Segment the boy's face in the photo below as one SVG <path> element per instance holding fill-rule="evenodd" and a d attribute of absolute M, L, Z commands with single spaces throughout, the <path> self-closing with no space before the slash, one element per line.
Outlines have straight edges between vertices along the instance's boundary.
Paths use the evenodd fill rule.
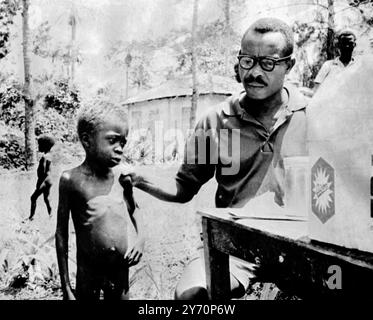
<path fill-rule="evenodd" d="M 120 119 L 114 116 L 108 116 L 104 121 L 99 127 L 93 135 L 89 137 L 89 145 L 86 150 L 90 155 L 93 158 L 101 165 L 108 167 L 113 167 L 119 164 L 122 159 L 123 149 L 126 143 L 127 133 L 128 135 L 127 125 L 123 123 Z"/>

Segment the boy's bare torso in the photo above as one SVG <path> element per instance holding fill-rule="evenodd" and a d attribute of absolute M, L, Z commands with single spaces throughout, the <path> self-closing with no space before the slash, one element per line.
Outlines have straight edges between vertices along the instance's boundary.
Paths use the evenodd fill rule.
<path fill-rule="evenodd" d="M 41 181 L 45 181 L 50 184 L 51 184 L 50 178 L 51 174 L 51 155 L 48 153 L 46 153 L 41 156 L 37 170 L 37 175 L 39 180 Z"/>
<path fill-rule="evenodd" d="M 119 183 L 118 179 L 119 177 L 118 170 L 115 168 L 106 175 L 101 177 L 94 175 L 82 166 L 79 166 L 65 173 L 69 176 L 69 200 L 72 218 L 75 227 L 78 258 L 88 257 L 90 261 L 103 258 L 109 250 L 125 255 L 127 248 L 127 231 L 128 211 L 123 196 L 123 189 Z"/>

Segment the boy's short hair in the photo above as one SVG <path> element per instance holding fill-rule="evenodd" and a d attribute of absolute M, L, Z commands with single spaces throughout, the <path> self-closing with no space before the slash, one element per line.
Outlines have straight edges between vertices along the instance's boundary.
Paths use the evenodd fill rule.
<path fill-rule="evenodd" d="M 285 46 L 283 50 L 283 55 L 288 56 L 293 53 L 294 43 L 294 35 L 292 30 L 288 24 L 281 20 L 276 18 L 272 18 L 268 17 L 269 18 L 262 18 L 257 20 L 248 28 L 243 37 L 244 40 L 249 32 L 255 32 L 263 34 L 269 32 L 279 32 L 283 34 L 286 42 Z"/>
<path fill-rule="evenodd" d="M 39 136 L 37 140 L 38 142 L 38 144 L 41 150 L 46 151 L 50 151 L 51 149 L 55 144 L 55 139 L 51 136 L 47 134 L 42 134 L 44 135 Z"/>
<path fill-rule="evenodd" d="M 127 125 L 127 114 L 123 107 L 119 105 L 106 101 L 96 100 L 84 106 L 81 109 L 78 113 L 77 127 L 77 131 L 79 139 L 81 140 L 84 134 L 92 135 L 105 120 L 108 116 L 115 115 Z"/>

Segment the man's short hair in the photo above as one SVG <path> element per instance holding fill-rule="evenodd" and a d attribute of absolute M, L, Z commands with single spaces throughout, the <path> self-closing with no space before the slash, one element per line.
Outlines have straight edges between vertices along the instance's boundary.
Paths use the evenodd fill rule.
<path fill-rule="evenodd" d="M 249 32 L 255 32 L 262 34 L 270 32 L 279 32 L 283 34 L 285 39 L 285 46 L 283 50 L 283 56 L 288 56 L 293 53 L 294 43 L 294 37 L 293 32 L 289 25 L 283 21 L 279 19 L 275 18 L 261 18 L 256 21 L 248 28 L 243 37 L 244 40 Z"/>
<path fill-rule="evenodd" d="M 338 41 L 343 37 L 349 36 L 353 36 L 354 37 L 354 41 L 356 41 L 357 38 L 355 33 L 352 30 L 348 29 L 345 29 L 338 31 L 336 37 Z"/>
<path fill-rule="evenodd" d="M 81 141 L 84 134 L 90 135 L 95 133 L 101 124 L 110 116 L 115 116 L 122 121 L 124 125 L 127 125 L 127 114 L 123 107 L 119 105 L 106 101 L 98 99 L 82 107 L 78 114 L 77 127 L 78 136 Z"/>

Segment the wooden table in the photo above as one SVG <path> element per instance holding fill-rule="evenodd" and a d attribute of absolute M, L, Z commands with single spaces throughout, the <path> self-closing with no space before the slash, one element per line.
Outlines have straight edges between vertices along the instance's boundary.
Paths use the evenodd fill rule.
<path fill-rule="evenodd" d="M 307 221 L 282 221 L 245 219 L 234 221 L 229 214 L 229 209 L 205 209 L 198 211 L 202 218 L 207 284 L 210 299 L 229 299 L 230 284 L 228 255 L 232 255 L 245 260 L 253 262 L 259 258 L 260 268 L 257 274 L 258 281 L 275 283 L 281 290 L 301 298 L 333 297 L 373 298 L 373 254 L 324 244 L 307 239 Z"/>

